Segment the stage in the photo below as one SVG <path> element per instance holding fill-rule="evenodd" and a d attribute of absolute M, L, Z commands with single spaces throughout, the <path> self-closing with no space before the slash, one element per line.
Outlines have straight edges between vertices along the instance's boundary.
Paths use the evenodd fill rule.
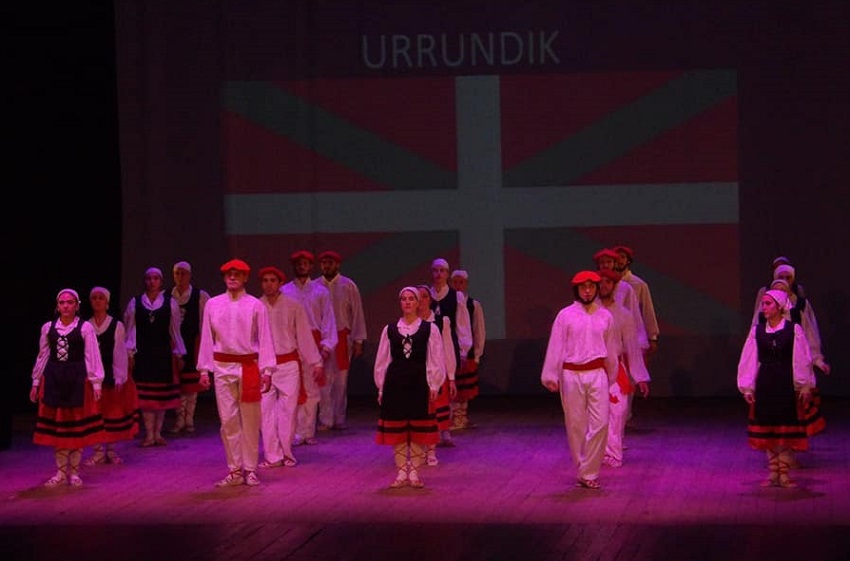
<path fill-rule="evenodd" d="M 83 487 L 43 488 L 42 483 L 54 473 L 52 449 L 31 444 L 33 416 L 16 416 L 12 448 L 0 453 L 0 534 L 2 559 L 19 561 L 67 558 L 89 561 L 286 559 L 291 560 L 489 559 L 740 560 L 798 558 L 810 561 L 845 560 L 850 549 L 850 400 L 823 396 L 827 430 L 810 440 L 811 450 L 798 455 L 803 467 L 791 473 L 800 486 L 792 489 L 760 487 L 767 473 L 764 455 L 747 447 L 745 427 L 746 404 L 737 398 L 652 398 L 635 402 L 635 429 L 627 431 L 624 467 L 601 469 L 602 490 L 578 489 L 569 457 L 561 410 L 555 395 L 481 397 L 470 404 L 470 414 L 479 427 L 454 433 L 456 448 L 438 448 L 439 466 L 422 468 L 425 489 L 387 489 L 395 474 L 391 448 L 373 443 L 377 412 L 373 398 L 351 397 L 349 430 L 318 432 L 319 445 L 296 447 L 298 466 L 260 471 L 261 486 L 215 489 L 214 483 L 227 473 L 212 396 L 206 394 L 200 403 L 195 435 L 170 437 L 167 446 L 140 449 L 138 440 L 117 445 L 125 463 L 82 468 Z"/>

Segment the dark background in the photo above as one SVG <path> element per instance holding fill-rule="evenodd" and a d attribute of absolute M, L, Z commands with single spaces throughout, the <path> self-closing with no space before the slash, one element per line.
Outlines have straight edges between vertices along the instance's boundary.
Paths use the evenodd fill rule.
<path fill-rule="evenodd" d="M 116 97 L 113 10 L 111 1 L 44 5 L 36 3 L 15 7 L 7 22 L 11 68 L 7 69 L 6 83 L 12 91 L 12 103 L 6 107 L 13 124 L 6 145 L 11 148 L 12 184 L 6 186 L 7 215 L 4 221 L 4 237 L 13 249 L 11 261 L 7 263 L 7 300 L 12 308 L 11 337 L 6 340 L 12 355 L 3 394 L 1 444 L 8 443 L 13 414 L 36 407 L 28 402 L 29 377 L 37 352 L 40 326 L 53 316 L 56 292 L 63 287 L 119 286 L 121 259 L 121 194 Z M 113 299 L 111 311 L 118 314 L 117 302 Z"/>

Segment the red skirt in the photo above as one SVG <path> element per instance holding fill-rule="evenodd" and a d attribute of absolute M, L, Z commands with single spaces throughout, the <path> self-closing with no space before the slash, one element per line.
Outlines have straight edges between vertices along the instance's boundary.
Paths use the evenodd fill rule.
<path fill-rule="evenodd" d="M 82 407 L 66 407 L 54 408 L 43 403 L 44 383 L 39 387 L 39 403 L 33 442 L 38 445 L 67 449 L 82 448 L 102 443 L 106 437 L 103 418 L 99 404 L 94 397 L 94 392 L 91 384 L 87 379 L 84 390 L 84 401 Z"/>
<path fill-rule="evenodd" d="M 751 404 L 749 408 L 748 427 L 748 443 L 754 450 L 772 450 L 778 447 L 786 447 L 796 451 L 803 451 L 808 450 L 808 438 L 805 426 L 800 422 L 789 422 L 773 424 L 761 424 L 755 418 L 755 404 Z"/>
<path fill-rule="evenodd" d="M 441 387 L 434 405 L 437 423 L 439 431 L 449 431 L 451 427 L 450 390 L 450 383 L 447 378 Z"/>
<path fill-rule="evenodd" d="M 100 402 L 100 407 L 103 417 L 106 434 L 104 442 L 110 443 L 133 439 L 135 435 L 139 433 L 140 410 L 136 386 L 133 380 L 129 379 L 119 390 L 115 388 L 103 388 L 102 396 Z"/>
<path fill-rule="evenodd" d="M 139 405 L 142 410 L 169 410 L 179 408 L 181 404 L 179 384 L 173 383 L 141 382 L 136 382 Z"/>
<path fill-rule="evenodd" d="M 439 441 L 439 433 L 436 418 L 432 416 L 428 419 L 392 420 L 379 419 L 375 443 L 383 445 L 393 445 L 413 443 L 429 446 L 436 445 Z"/>
<path fill-rule="evenodd" d="M 179 382 L 180 392 L 184 394 L 191 393 L 197 393 L 205 391 L 207 388 L 202 387 L 199 382 L 200 378 L 200 373 L 196 371 L 179 372 Z"/>
<path fill-rule="evenodd" d="M 456 402 L 465 402 L 470 401 L 479 395 L 479 387 L 478 364 L 471 359 L 466 359 L 456 377 L 457 394 L 455 400 Z"/>

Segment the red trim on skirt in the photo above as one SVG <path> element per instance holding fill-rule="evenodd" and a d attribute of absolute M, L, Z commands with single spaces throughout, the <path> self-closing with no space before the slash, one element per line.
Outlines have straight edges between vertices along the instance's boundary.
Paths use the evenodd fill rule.
<path fill-rule="evenodd" d="M 825 418 L 822 416 L 820 408 L 821 404 L 821 395 L 818 388 L 816 387 L 811 389 L 811 399 L 808 404 L 804 404 L 798 400 L 798 416 L 805 428 L 808 436 L 813 436 L 825 430 L 826 426 Z"/>
<path fill-rule="evenodd" d="M 798 423 L 782 425 L 762 425 L 754 423 L 754 416 L 755 404 L 751 404 L 749 408 L 748 425 L 748 443 L 755 450 L 772 450 L 778 447 L 786 447 L 796 451 L 805 451 L 809 448 L 805 425 Z"/>
<path fill-rule="evenodd" d="M 98 403 L 95 399 L 93 387 L 90 382 L 86 379 L 84 391 L 84 402 L 82 407 L 66 407 L 54 408 L 43 403 L 44 384 L 39 387 L 39 404 L 33 441 L 35 444 L 70 449 L 81 448 L 102 443 L 106 437 L 103 418 Z"/>
<path fill-rule="evenodd" d="M 205 391 L 208 389 L 200 385 L 200 373 L 197 371 L 179 372 L 179 382 L 180 392 L 185 394 L 188 393 L 197 393 Z"/>
<path fill-rule="evenodd" d="M 114 388 L 103 388 L 101 399 L 99 403 L 103 418 L 106 436 L 103 442 L 110 443 L 133 439 L 140 429 L 140 412 L 136 384 L 131 378 L 118 390 Z"/>
<path fill-rule="evenodd" d="M 438 430 L 443 431 L 447 431 L 451 429 L 450 387 L 450 382 L 447 378 L 441 386 L 437 398 L 434 403 L 434 408 L 436 416 L 436 420 L 438 425 Z"/>
<path fill-rule="evenodd" d="M 456 381 L 457 393 L 455 399 L 458 402 L 465 402 L 470 401 L 479 395 L 479 386 L 478 365 L 471 359 L 464 360 L 459 371 L 456 375 Z"/>
<path fill-rule="evenodd" d="M 376 436 L 376 443 L 382 445 L 392 445 L 405 444 L 409 442 L 425 445 L 436 445 L 439 441 L 439 435 L 436 418 L 427 419 L 405 420 L 379 420 Z"/>
<path fill-rule="evenodd" d="M 173 383 L 148 382 L 137 381 L 136 386 L 139 404 L 140 409 L 150 411 L 168 410 L 179 408 L 181 404 L 179 384 Z"/>

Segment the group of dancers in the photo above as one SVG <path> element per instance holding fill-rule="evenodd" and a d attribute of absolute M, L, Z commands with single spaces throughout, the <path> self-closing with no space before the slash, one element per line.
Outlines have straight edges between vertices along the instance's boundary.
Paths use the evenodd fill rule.
<path fill-rule="evenodd" d="M 323 276 L 309 278 L 316 259 L 310 251 L 300 250 L 290 256 L 294 279 L 286 284 L 286 275 L 274 265 L 260 268 L 261 297 L 250 296 L 245 289 L 251 270 L 247 263 L 236 258 L 220 266 L 225 292 L 213 297 L 191 285 L 191 264 L 181 260 L 172 269 L 175 285 L 170 292 L 164 290 L 162 270 L 150 266 L 144 273 L 145 291 L 129 299 L 122 321 L 109 315 L 110 292 L 97 286 L 88 294 L 93 316 L 85 320 L 80 317 L 81 299 L 76 290 L 67 287 L 56 295 L 56 317 L 42 326 L 29 399 L 39 404 L 33 442 L 54 448 L 57 472 L 44 484 L 81 486 L 80 467 L 124 462 L 114 444 L 133 439 L 145 429 L 139 446 L 144 448 L 168 445 L 164 434 L 193 433 L 198 392 L 214 390 L 228 472 L 216 486 L 259 485 L 258 468 L 295 467 L 294 446 L 316 444 L 316 430 L 346 430 L 346 376 L 351 360 L 361 355 L 366 333 L 359 291 L 352 280 L 339 274 L 340 254 L 331 250 L 319 255 Z M 478 393 L 477 367 L 483 355 L 484 321 L 480 303 L 450 288 L 447 265 L 439 271 L 434 288 L 426 286 L 440 320 L 454 325 L 445 340 L 454 346 L 451 381 L 441 388 L 439 413 L 442 438 L 428 449 L 427 463 L 437 465 L 435 445 L 453 446 L 450 430 L 472 427 L 467 405 Z M 452 276 L 459 285 L 468 282 L 467 272 L 457 269 Z M 163 430 L 168 411 L 175 411 L 175 423 L 168 431 Z M 93 453 L 83 462 L 83 449 L 90 447 Z M 454 308 L 444 301 L 446 294 L 455 300 Z M 447 361 L 440 368 L 448 381 Z M 259 458 L 261 437 L 264 460 Z"/>
<path fill-rule="evenodd" d="M 340 255 L 334 251 L 320 254 L 324 276 L 311 280 L 314 255 L 301 249 L 290 257 L 296 279 L 285 284 L 286 274 L 267 265 L 258 272 L 263 293 L 259 298 L 245 292 L 251 268 L 239 258 L 220 266 L 226 290 L 214 297 L 190 285 L 191 267 L 186 261 L 173 265 L 175 288 L 164 292 L 162 272 L 153 266 L 145 272 L 145 292 L 130 299 L 121 322 L 108 314 L 110 292 L 97 286 L 88 294 L 93 317 L 81 320 L 79 293 L 68 287 L 56 295 L 56 317 L 43 325 L 29 398 L 39 404 L 33 442 L 54 447 L 57 472 L 44 484 L 81 486 L 80 466 L 122 462 L 114 443 L 135 438 L 144 426 L 143 447 L 166 445 L 162 432 L 166 410 L 177 411 L 171 433 L 192 432 L 198 392 L 214 388 L 228 473 L 216 486 L 259 485 L 258 468 L 295 467 L 294 446 L 316 443 L 315 430 L 345 430 L 345 376 L 352 358 L 360 355 L 366 335 L 359 293 L 353 281 L 339 274 Z M 559 312 L 552 325 L 541 375 L 542 386 L 560 395 L 571 459 L 577 470 L 577 486 L 599 490 L 600 466 L 623 466 L 623 440 L 634 394 L 648 397 L 650 378 L 647 362 L 657 350 L 659 329 L 648 285 L 630 270 L 635 252 L 625 245 L 596 252 L 596 269 L 581 271 L 571 279 L 574 301 Z M 400 319 L 385 325 L 377 341 L 374 374 L 379 410 L 375 442 L 392 447 L 395 472 L 389 488 L 424 488 L 421 467 L 438 465 L 437 447 L 454 445 L 451 431 L 475 426 L 469 416 L 469 404 L 478 394 L 478 372 L 486 338 L 482 304 L 466 293 L 469 275 L 439 257 L 431 263 L 431 283 L 404 287 L 399 292 Z M 752 322 L 738 365 L 738 387 L 749 405 L 748 444 L 767 453 L 770 486 L 795 487 L 788 471 L 799 465 L 795 452 L 808 449 L 808 438 L 824 429 L 814 369 L 830 374 L 822 352 L 814 310 L 787 257 L 773 261 L 773 280 L 759 292 Z M 83 463 L 82 450 L 91 445 L 93 452 Z M 335 391 L 325 390 L 332 376 L 336 381 Z M 261 437 L 264 460 L 259 459 Z"/>
<path fill-rule="evenodd" d="M 737 383 L 739 390 L 749 405 L 747 440 L 752 449 L 766 452 L 768 475 L 762 484 L 767 487 L 794 488 L 798 485 L 789 472 L 801 465 L 795 453 L 809 450 L 809 438 L 824 430 L 826 423 L 820 409 L 821 401 L 817 385 L 816 371 L 828 376 L 831 370 L 823 354 L 817 321 L 810 299 L 796 278 L 796 270 L 787 257 L 779 256 L 772 262 L 772 280 L 758 291 L 752 324 L 742 350 L 738 366 Z"/>

